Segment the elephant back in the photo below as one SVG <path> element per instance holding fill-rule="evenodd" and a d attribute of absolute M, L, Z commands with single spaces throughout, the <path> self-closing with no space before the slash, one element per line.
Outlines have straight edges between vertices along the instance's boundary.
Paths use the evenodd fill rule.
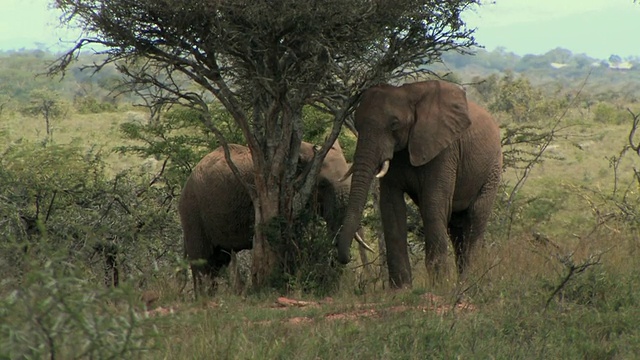
<path fill-rule="evenodd" d="M 202 242 L 228 250 L 240 250 L 250 248 L 251 230 L 253 223 L 253 208 L 250 197 L 246 190 L 228 165 L 225 157 L 223 148 L 219 147 L 204 157 L 195 167 L 185 185 L 181 199 L 180 212 L 184 222 L 192 221 L 198 229 L 197 234 L 202 237 Z M 240 145 L 229 144 L 231 158 L 245 180 L 251 182 L 253 178 L 251 171 L 252 167 L 251 154 L 248 148 Z"/>
<path fill-rule="evenodd" d="M 204 184 L 212 181 L 217 182 L 224 181 L 223 179 L 229 176 L 234 176 L 232 170 L 228 165 L 225 156 L 223 147 L 218 147 L 201 159 L 192 172 L 191 177 L 199 183 Z M 244 146 L 235 144 L 229 144 L 230 158 L 243 175 L 247 175 L 252 166 L 251 154 L 248 148 Z"/>

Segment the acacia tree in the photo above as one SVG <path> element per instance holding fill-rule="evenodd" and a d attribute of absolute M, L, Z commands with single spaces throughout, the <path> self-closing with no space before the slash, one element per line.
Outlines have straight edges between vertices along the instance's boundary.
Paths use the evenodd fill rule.
<path fill-rule="evenodd" d="M 30 93 L 31 100 L 29 105 L 24 110 L 25 113 L 36 116 L 42 116 L 45 121 L 46 136 L 44 140 L 44 144 L 51 141 L 53 137 L 53 131 L 52 122 L 64 116 L 66 112 L 65 106 L 61 102 L 60 97 L 57 93 L 43 88 L 44 89 L 36 89 Z"/>
<path fill-rule="evenodd" d="M 460 15 L 467 8 L 480 4 L 480 0 L 400 0 L 394 1 L 361 0 L 55 0 L 55 6 L 63 11 L 62 23 L 76 24 L 85 30 L 85 36 L 58 61 L 51 72 L 63 72 L 84 48 L 90 47 L 105 55 L 105 62 L 95 65 L 97 69 L 113 62 L 132 87 L 153 86 L 163 90 L 162 102 L 181 102 L 202 111 L 202 119 L 227 150 L 224 136 L 210 120 L 209 106 L 213 97 L 228 110 L 241 130 L 252 155 L 255 170 L 253 184 L 243 183 L 253 199 L 256 225 L 252 274 L 255 286 L 264 285 L 279 257 L 271 249 L 267 234 L 282 239 L 292 236 L 287 224 L 301 211 L 309 197 L 322 161 L 354 107 L 362 90 L 377 83 L 392 81 L 426 71 L 424 65 L 438 59 L 443 52 L 452 49 L 464 52 L 475 43 L 472 29 L 467 28 Z M 334 116 L 330 134 L 302 175 L 295 171 L 303 133 L 302 110 L 305 105 L 314 106 Z"/>

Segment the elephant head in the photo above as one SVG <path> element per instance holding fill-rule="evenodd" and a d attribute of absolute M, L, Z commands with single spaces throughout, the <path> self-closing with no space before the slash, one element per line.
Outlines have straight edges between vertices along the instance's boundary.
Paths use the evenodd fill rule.
<path fill-rule="evenodd" d="M 348 176 L 343 176 L 348 172 L 349 168 L 340 145 L 337 139 L 327 154 L 323 162 L 317 178 L 317 198 L 318 212 L 326 221 L 329 232 L 333 236 L 337 235 L 343 222 L 346 213 L 351 186 L 351 182 Z M 308 143 L 303 142 L 300 149 L 300 163 L 305 165 L 312 161 L 314 154 L 314 146 Z M 352 236 L 359 244 L 369 251 L 374 251 L 363 241 L 361 232 L 357 231 Z"/>
<path fill-rule="evenodd" d="M 347 207 L 350 190 L 350 181 L 340 181 L 344 173 L 348 171 L 348 166 L 341 148 L 337 139 L 324 159 L 317 177 L 317 198 L 318 212 L 325 220 L 331 234 L 337 234 Z M 314 145 L 303 142 L 300 149 L 300 165 L 305 166 L 311 162 L 314 156 Z"/>
<path fill-rule="evenodd" d="M 355 126 L 358 133 L 358 137 L 353 166 L 346 175 L 352 174 L 350 199 L 338 239 L 338 260 L 343 263 L 349 263 L 351 241 L 359 225 L 370 185 L 374 177 L 381 178 L 386 174 L 395 152 L 407 149 L 411 165 L 416 167 L 426 164 L 459 137 L 471 124 L 467 110 L 466 94 L 460 86 L 442 81 L 426 81 L 401 86 L 381 85 L 365 90 L 355 114 Z"/>

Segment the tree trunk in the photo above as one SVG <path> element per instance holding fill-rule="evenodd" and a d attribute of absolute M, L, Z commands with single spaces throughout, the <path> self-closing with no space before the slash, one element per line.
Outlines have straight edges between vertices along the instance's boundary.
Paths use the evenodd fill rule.
<path fill-rule="evenodd" d="M 294 182 L 298 160 L 298 151 L 301 141 L 301 131 L 298 130 L 302 121 L 302 105 L 294 108 L 289 102 L 286 107 L 279 101 L 275 106 L 272 98 L 261 102 L 259 98 L 254 105 L 254 116 L 263 120 L 253 122 L 267 125 L 257 131 L 260 136 L 252 137 L 258 141 L 249 144 L 253 156 L 255 183 L 254 201 L 255 221 L 253 247 L 252 276 L 252 286 L 257 289 L 267 286 L 275 270 L 283 264 L 283 244 L 289 247 L 292 234 L 291 228 L 294 223 Z M 282 137 L 282 133 L 291 135 Z"/>
<path fill-rule="evenodd" d="M 253 246 L 252 269 L 251 268 L 252 280 L 252 285 L 256 290 L 267 286 L 269 281 L 276 267 L 279 257 L 270 244 L 269 237 L 278 236 L 275 231 L 280 230 L 276 227 L 272 226 L 274 221 L 279 217 L 279 190 L 277 186 L 270 186 L 262 180 L 260 188 L 256 182 L 258 201 L 254 201 L 255 220 Z M 257 177 L 263 180 L 261 177 Z"/>

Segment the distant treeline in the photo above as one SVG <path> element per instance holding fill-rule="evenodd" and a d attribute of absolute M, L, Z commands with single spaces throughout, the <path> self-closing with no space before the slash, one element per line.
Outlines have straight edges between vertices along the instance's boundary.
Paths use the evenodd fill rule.
<path fill-rule="evenodd" d="M 625 59 L 613 53 L 608 59 L 599 59 L 593 58 L 585 54 L 574 54 L 569 50 L 559 47 L 541 55 L 536 55 L 530 54 L 522 56 L 507 51 L 503 48 L 498 48 L 490 52 L 483 49 L 473 49 L 474 56 L 456 53 L 446 53 L 442 58 L 447 64 L 456 68 L 463 68 L 469 66 L 477 66 L 491 70 L 500 71 L 512 70 L 518 72 L 525 72 L 533 70 L 558 70 L 563 69 L 566 71 L 595 68 L 607 68 L 617 70 L 630 70 L 636 72 L 640 72 L 640 57 L 634 57 Z"/>
<path fill-rule="evenodd" d="M 47 91 L 54 92 L 61 98 L 71 103 L 85 101 L 89 98 L 96 102 L 115 104 L 119 102 L 126 103 L 131 103 L 132 97 L 116 97 L 113 92 L 121 78 L 114 66 L 106 66 L 99 73 L 83 67 L 99 60 L 99 56 L 92 54 L 81 56 L 76 66 L 66 73 L 64 77 L 57 76 L 51 77 L 47 75 L 48 69 L 57 59 L 59 55 L 41 50 L 0 51 L 0 105 L 9 103 L 21 105 L 30 102 L 33 98 L 34 91 Z"/>
<path fill-rule="evenodd" d="M 606 98 L 612 99 L 621 96 L 627 100 L 635 98 L 640 94 L 640 57 L 622 59 L 614 54 L 607 59 L 596 59 L 583 54 L 574 54 L 567 49 L 557 48 L 542 55 L 530 55 L 520 56 L 500 48 L 490 51 L 479 48 L 473 50 L 473 55 L 450 52 L 443 55 L 443 62 L 429 65 L 429 69 L 439 74 L 448 74 L 450 80 L 466 83 L 481 81 L 492 75 L 511 74 L 528 78 L 534 86 L 539 86 L 551 91 L 556 91 L 560 88 L 567 90 L 582 88 L 585 93 L 596 96 L 606 94 Z M 130 104 L 137 101 L 138 97 L 132 94 L 120 94 L 114 91 L 122 78 L 114 66 L 108 66 L 95 73 L 89 68 L 82 67 L 101 61 L 100 55 L 88 53 L 80 56 L 77 64 L 63 78 L 46 76 L 47 69 L 60 55 L 41 50 L 0 51 L 0 107 L 7 103 L 24 104 L 32 100 L 32 91 L 53 90 L 64 100 L 80 107 L 83 103 L 98 104 L 109 104 L 116 108 L 119 104 Z M 582 86 L 586 79 L 586 86 Z"/>

